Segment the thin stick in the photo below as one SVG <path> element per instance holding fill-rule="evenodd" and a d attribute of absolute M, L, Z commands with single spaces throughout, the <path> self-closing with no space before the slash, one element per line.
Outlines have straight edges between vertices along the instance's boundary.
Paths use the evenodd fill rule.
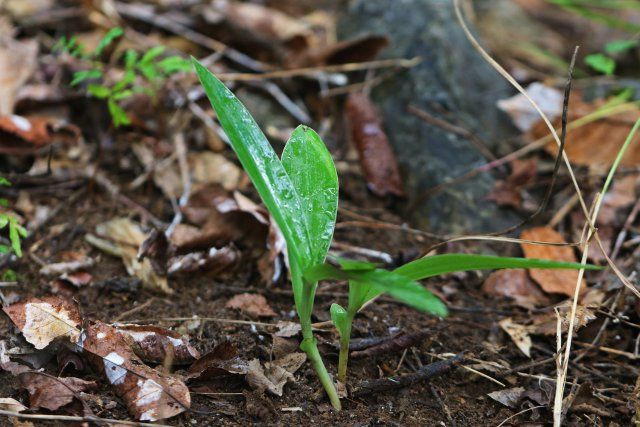
<path fill-rule="evenodd" d="M 558 380 L 556 387 L 553 412 L 554 418 L 554 427 L 560 427 L 562 418 L 562 408 L 565 385 L 571 350 L 572 337 L 575 325 L 576 314 L 581 285 L 585 270 L 583 268 L 579 270 L 574 293 L 572 305 L 566 344 L 565 354 L 562 360 L 562 369 L 560 369 L 557 376 Z M 589 250 L 590 242 L 596 231 L 593 225 L 596 222 L 603 198 L 607 191 L 613 179 L 615 172 L 621 161 L 627 149 L 633 140 L 637 131 L 640 126 L 640 119 L 638 119 L 634 125 L 617 155 L 606 179 L 601 192 L 597 195 L 592 216 L 586 215 L 586 219 L 592 224 L 588 229 L 581 261 L 582 266 L 586 265 Z M 631 286 L 627 286 L 638 295 L 638 290 Z M 608 262 L 610 261 L 605 251 L 603 250 Z M 596 233 L 596 239 L 602 248 Z M 611 265 L 615 268 L 612 262 Z"/>

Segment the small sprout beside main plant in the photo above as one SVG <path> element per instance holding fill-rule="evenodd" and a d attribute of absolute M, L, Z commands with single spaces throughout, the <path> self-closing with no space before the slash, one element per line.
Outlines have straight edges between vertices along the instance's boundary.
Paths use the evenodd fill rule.
<path fill-rule="evenodd" d="M 517 258 L 508 258 L 477 255 L 442 255 L 422 258 L 390 271 L 379 268 L 374 264 L 359 261 L 337 260 L 338 267 L 325 262 L 334 232 L 338 202 L 338 178 L 331 155 L 316 132 L 305 126 L 300 126 L 291 134 L 280 160 L 251 115 L 230 90 L 198 61 L 193 59 L 195 70 L 240 162 L 285 238 L 295 304 L 300 321 L 303 338 L 300 348 L 307 354 L 334 408 L 341 409 L 341 403 L 333 381 L 324 364 L 312 331 L 312 315 L 317 284 L 321 280 L 346 280 L 349 284 L 349 301 L 346 309 L 335 303 L 331 307 L 331 316 L 340 337 L 339 379 L 346 380 L 348 350 L 352 323 L 355 316 L 364 304 L 384 292 L 415 309 L 446 317 L 446 305 L 416 281 L 449 272 L 482 269 L 509 268 L 583 268 L 581 264 Z M 586 266 L 590 269 L 599 267 Z"/>

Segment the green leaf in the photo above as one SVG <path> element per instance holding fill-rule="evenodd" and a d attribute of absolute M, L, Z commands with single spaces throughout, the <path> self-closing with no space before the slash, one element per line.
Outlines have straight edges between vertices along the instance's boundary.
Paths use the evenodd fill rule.
<path fill-rule="evenodd" d="M 11 182 L 7 179 L 3 177 L 0 176 L 0 186 L 11 186 Z"/>
<path fill-rule="evenodd" d="M 11 252 L 11 248 L 3 244 L 0 244 L 0 253 L 2 254 L 6 254 Z"/>
<path fill-rule="evenodd" d="M 131 70 L 136 64 L 138 56 L 138 54 L 135 50 L 129 49 L 125 52 L 124 57 L 124 61 L 126 70 Z"/>
<path fill-rule="evenodd" d="M 608 42 L 605 46 L 605 52 L 611 55 L 622 53 L 632 49 L 638 46 L 640 42 L 639 40 L 613 40 L 615 41 Z"/>
<path fill-rule="evenodd" d="M 289 139 L 282 154 L 282 163 L 296 190 L 301 206 L 308 232 L 309 242 L 312 257 L 309 263 L 316 264 L 324 262 L 332 239 L 336 220 L 338 201 L 338 177 L 332 157 L 317 133 L 308 127 L 301 125 L 296 128 Z"/>
<path fill-rule="evenodd" d="M 123 29 L 119 27 L 115 27 L 108 31 L 99 43 L 93 55 L 95 57 L 99 57 L 102 53 L 106 47 L 107 47 L 116 39 L 122 36 L 124 33 Z"/>
<path fill-rule="evenodd" d="M 575 263 L 559 262 L 548 260 L 490 256 L 484 255 L 462 254 L 446 254 L 424 257 L 406 264 L 394 270 L 394 273 L 402 275 L 413 280 L 419 280 L 443 274 L 461 271 L 492 269 L 515 268 L 561 269 L 579 269 L 583 267 L 580 263 Z M 584 268 L 588 270 L 597 270 L 602 267 L 587 264 Z"/>
<path fill-rule="evenodd" d="M 133 90 L 124 90 L 113 94 L 112 99 L 116 101 L 120 101 L 124 99 L 128 98 L 132 96 L 134 92 Z"/>
<path fill-rule="evenodd" d="M 107 87 L 103 85 L 91 84 L 89 84 L 87 88 L 88 93 L 89 93 L 93 96 L 99 99 L 104 99 L 108 98 L 111 94 L 111 90 Z"/>
<path fill-rule="evenodd" d="M 0 229 L 6 227 L 9 222 L 9 217 L 7 214 L 1 213 L 0 214 Z"/>
<path fill-rule="evenodd" d="M 157 63 L 157 67 L 165 74 L 169 75 L 178 72 L 186 72 L 191 70 L 191 65 L 190 61 L 178 56 L 171 56 L 161 60 Z"/>
<path fill-rule="evenodd" d="M 117 128 L 124 125 L 125 126 L 131 124 L 131 121 L 124 110 L 118 105 L 116 101 L 111 98 L 108 101 L 108 109 L 112 118 L 115 127 Z"/>
<path fill-rule="evenodd" d="M 139 63 L 140 64 L 148 64 L 164 52 L 165 48 L 164 46 L 157 46 L 150 49 L 144 54 Z"/>
<path fill-rule="evenodd" d="M 382 269 L 368 270 L 341 270 L 328 264 L 322 264 L 309 268 L 303 275 L 309 281 L 316 281 L 328 279 L 348 280 L 372 287 L 366 294 L 366 298 L 370 299 L 381 293 L 387 293 L 396 299 L 418 310 L 432 313 L 441 316 L 447 316 L 447 310 L 444 303 L 418 283 L 402 275 Z"/>
<path fill-rule="evenodd" d="M 10 217 L 9 222 L 9 237 L 11 244 L 12 249 L 18 257 L 22 257 L 22 251 L 20 243 L 20 236 L 26 237 L 26 230 L 18 224 L 14 217 Z"/>
<path fill-rule="evenodd" d="M 71 86 L 75 86 L 84 81 L 88 79 L 94 79 L 101 78 L 103 74 L 101 70 L 95 69 L 89 70 L 84 70 L 73 73 L 73 78 L 70 84 Z"/>
<path fill-rule="evenodd" d="M 590 66 L 593 70 L 606 75 L 611 75 L 615 72 L 616 65 L 615 61 L 611 58 L 601 53 L 587 55 L 584 60 L 586 64 Z"/>
<path fill-rule="evenodd" d="M 196 60 L 192 59 L 196 72 L 215 111 L 219 121 L 226 133 L 239 160 L 284 236 L 289 256 L 304 272 L 310 265 L 311 254 L 307 227 L 301 203 L 291 179 L 266 138 L 250 114 L 242 104 L 225 85 Z"/>
<path fill-rule="evenodd" d="M 333 303 L 330 308 L 330 313 L 332 321 L 334 325 L 342 337 L 344 335 L 348 328 L 347 311 L 341 306 L 339 304 Z"/>

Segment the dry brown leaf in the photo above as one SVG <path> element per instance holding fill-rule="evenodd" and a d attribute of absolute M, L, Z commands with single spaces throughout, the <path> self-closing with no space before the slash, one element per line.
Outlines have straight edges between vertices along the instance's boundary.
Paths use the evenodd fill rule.
<path fill-rule="evenodd" d="M 277 315 L 268 304 L 266 299 L 263 295 L 244 293 L 235 296 L 226 303 L 225 307 L 234 309 L 238 309 L 252 317 L 273 317 Z"/>
<path fill-rule="evenodd" d="M 68 377 L 61 377 L 57 378 L 38 372 L 33 371 L 21 373 L 17 376 L 20 388 L 28 390 L 30 397 L 30 409 L 43 408 L 54 411 L 72 402 L 74 398 L 78 393 L 96 389 L 99 385 L 94 381 L 86 381 L 78 378 Z"/>
<path fill-rule="evenodd" d="M 7 115 L 12 114 L 17 93 L 20 88 L 29 78 L 35 69 L 37 64 L 38 42 L 35 40 L 21 41 L 17 41 L 12 38 L 10 34 L 0 34 L 0 115 Z"/>
<path fill-rule="evenodd" d="M 259 391 L 268 391 L 273 394 L 278 396 L 282 396 L 284 387 L 286 383 L 294 381 L 294 374 L 302 365 L 306 360 L 306 355 L 303 353 L 292 353 L 280 359 L 270 362 L 264 363 L 264 369 L 257 358 L 249 362 L 249 371 L 246 376 L 247 381 L 251 387 Z"/>
<path fill-rule="evenodd" d="M 577 128 L 568 130 L 565 145 L 565 151 L 572 164 L 586 166 L 596 171 L 606 171 L 611 166 L 631 129 L 636 120 L 640 117 L 640 108 L 636 108 L 630 111 L 593 122 Z M 593 112 L 603 105 L 604 101 L 598 101 L 591 104 L 582 101 L 579 92 L 571 95 L 569 114 L 569 122 L 576 120 Z M 621 166 L 635 167 L 640 163 L 640 144 L 631 144 L 622 159 Z M 531 130 L 531 136 L 535 139 L 547 136 L 549 132 L 546 126 L 540 120 Z M 558 148 L 556 143 L 552 141 L 545 147 L 546 151 L 556 157 Z M 560 125 L 560 120 L 556 119 L 553 124 L 557 129 Z"/>
<path fill-rule="evenodd" d="M 500 403 L 508 407 L 513 408 L 517 408 L 519 403 L 523 396 L 525 392 L 524 387 L 513 387 L 515 388 L 504 389 L 493 392 L 488 394 L 488 396 Z"/>
<path fill-rule="evenodd" d="M 530 357 L 530 352 L 532 344 L 531 336 L 530 338 L 529 333 L 529 329 L 527 326 L 518 324 L 514 322 L 511 318 L 505 318 L 499 322 L 500 327 L 509 335 L 518 348 L 525 356 Z"/>
<path fill-rule="evenodd" d="M 559 293 L 570 297 L 574 295 L 575 288 L 579 274 L 577 270 L 553 269 L 529 269 L 531 276 L 542 288 L 546 293 Z M 548 259 L 559 262 L 578 262 L 572 247 L 566 246 L 548 246 L 527 244 L 523 243 L 521 245 L 526 258 Z M 547 226 L 543 226 L 530 229 L 523 231 L 521 235 L 521 239 L 558 243 L 567 243 L 559 233 Z M 581 293 L 586 291 L 586 281 L 582 278 Z"/>
<path fill-rule="evenodd" d="M 57 141 L 61 141 L 68 145 L 77 143 L 81 137 L 80 129 L 71 124 L 66 124 L 56 120 L 42 117 L 25 117 L 14 115 L 0 115 L 0 154 L 21 155 L 29 155 L 34 153 L 42 147 Z"/>
<path fill-rule="evenodd" d="M 211 248 L 207 251 L 199 252 L 194 252 L 184 255 L 177 256 L 172 258 L 168 261 L 168 275 L 187 274 L 191 274 L 197 272 L 203 273 L 209 276 L 217 276 L 221 274 L 233 273 L 238 265 L 241 258 L 241 252 L 232 244 L 221 248 Z"/>
<path fill-rule="evenodd" d="M 118 396 L 122 399 L 131 415 L 140 421 L 154 421 L 172 417 L 190 408 L 190 393 L 185 384 L 177 377 L 162 373 L 147 366 L 140 360 L 132 350 L 124 337 L 113 327 L 101 322 L 97 321 L 89 324 L 84 332 L 82 346 L 85 354 L 95 369 L 104 375 Z"/>
<path fill-rule="evenodd" d="M 31 298 L 25 302 L 20 302 L 2 309 L 7 314 L 22 333 L 26 340 L 37 349 L 43 349 L 55 339 L 64 337 L 69 338 L 71 342 L 77 342 L 80 336 L 80 332 L 78 328 L 82 321 L 77 305 L 73 302 L 56 296 L 41 298 Z"/>
<path fill-rule="evenodd" d="M 137 224 L 127 218 L 117 218 L 96 226 L 96 231 L 98 235 L 103 236 L 109 240 L 88 234 L 85 237 L 89 243 L 110 254 L 121 258 L 129 274 L 138 277 L 142 282 L 143 286 L 152 290 L 159 291 L 169 294 L 173 293 L 173 290 L 169 288 L 166 277 L 159 276 L 154 270 L 149 259 L 145 259 L 139 262 L 137 255 L 138 255 L 138 249 L 146 239 L 146 236 Z"/>
<path fill-rule="evenodd" d="M 497 181 L 492 191 L 486 199 L 495 201 L 498 205 L 505 206 L 511 206 L 517 209 L 522 207 L 522 199 L 521 192 L 524 187 L 535 179 L 537 175 L 537 158 L 532 158 L 523 160 L 516 159 L 511 162 L 511 172 L 507 179 Z"/>
<path fill-rule="evenodd" d="M 192 363 L 201 356 L 197 349 L 190 345 L 187 338 L 183 337 L 178 333 L 164 328 L 147 325 L 117 325 L 116 330 L 128 340 L 134 353 L 144 361 L 148 363 L 152 363 L 165 364 L 167 361 L 174 365 L 180 365 Z"/>
<path fill-rule="evenodd" d="M 523 94 L 519 93 L 507 99 L 498 100 L 497 105 L 500 109 L 508 114 L 517 128 L 523 132 L 528 132 L 540 120 L 540 116 L 538 112 Z M 563 93 L 554 88 L 546 86 L 542 83 L 534 82 L 525 89 L 527 93 L 539 106 L 544 113 L 552 120 L 560 116 L 562 112 L 563 100 Z"/>
<path fill-rule="evenodd" d="M 18 401 L 12 398 L 0 398 L 0 409 L 13 412 L 21 412 L 27 410 L 28 408 Z"/>
<path fill-rule="evenodd" d="M 550 300 L 530 278 L 526 270 L 522 269 L 504 269 L 493 272 L 489 275 L 483 284 L 482 290 L 489 295 L 511 298 L 515 301 L 516 305 L 529 309 L 533 309 L 537 306 L 549 305 Z"/>
<path fill-rule="evenodd" d="M 228 374 L 238 375 L 240 374 L 244 375 L 249 372 L 249 368 L 246 362 L 241 359 L 238 355 L 236 346 L 230 341 L 224 341 L 219 344 L 210 352 L 203 356 L 190 366 L 188 370 L 187 378 L 191 380 L 205 380 Z"/>
<path fill-rule="evenodd" d="M 189 169 L 192 176 L 194 186 L 212 184 L 220 184 L 225 190 L 232 191 L 238 189 L 243 176 L 242 170 L 235 164 L 222 155 L 213 152 L 205 151 L 204 152 L 190 153 L 188 157 Z"/>

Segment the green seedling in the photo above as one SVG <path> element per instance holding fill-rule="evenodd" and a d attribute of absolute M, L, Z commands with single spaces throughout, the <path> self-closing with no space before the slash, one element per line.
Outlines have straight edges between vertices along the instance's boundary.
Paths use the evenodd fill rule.
<path fill-rule="evenodd" d="M 27 237 L 27 230 L 19 224 L 16 217 L 0 211 L 0 230 L 8 227 L 9 233 L 10 247 L 0 243 L 0 253 L 8 253 L 12 251 L 19 257 L 22 257 L 21 238 Z M 9 186 L 12 184 L 5 178 L 0 176 L 0 185 L 5 186 Z M 0 198 L 0 206 L 4 207 L 8 207 L 8 202 L 5 198 Z"/>
<path fill-rule="evenodd" d="M 292 134 L 279 158 L 249 112 L 226 86 L 195 59 L 193 63 L 198 77 L 237 156 L 285 239 L 296 308 L 300 321 L 303 338 L 300 347 L 308 356 L 333 406 L 339 410 L 341 405 L 334 383 L 323 362 L 312 329 L 312 315 L 317 284 L 320 280 L 333 279 L 349 281 L 349 303 L 346 310 L 335 303 L 331 310 L 332 317 L 341 337 L 341 368 L 346 376 L 346 355 L 353 318 L 361 307 L 376 296 L 385 293 L 419 310 L 442 316 L 448 314 L 445 305 L 415 280 L 450 272 L 474 269 L 520 267 L 551 268 L 580 268 L 581 264 L 557 263 L 550 261 L 463 255 L 445 255 L 420 259 L 392 271 L 385 270 L 365 262 L 338 260 L 339 267 L 324 263 L 332 241 L 338 202 L 338 178 L 331 155 L 316 132 L 305 126 L 299 126 Z"/>
<path fill-rule="evenodd" d="M 191 70 L 191 62 L 179 56 L 173 56 L 161 57 L 166 49 L 162 46 L 155 47 L 142 54 L 130 49 L 125 52 L 122 57 L 124 72 L 119 81 L 109 83 L 105 78 L 106 65 L 99 60 L 105 49 L 121 37 L 124 33 L 121 28 L 117 27 L 106 33 L 94 52 L 87 53 L 86 48 L 73 37 L 69 39 L 62 37 L 54 47 L 53 51 L 60 53 L 65 52 L 88 63 L 90 68 L 75 72 L 70 85 L 77 86 L 83 83 L 87 83 L 86 91 L 92 96 L 105 101 L 115 127 L 131 125 L 131 120 L 121 105 L 124 100 L 137 93 L 145 93 L 151 97 L 155 97 L 157 89 L 172 74 Z"/>

